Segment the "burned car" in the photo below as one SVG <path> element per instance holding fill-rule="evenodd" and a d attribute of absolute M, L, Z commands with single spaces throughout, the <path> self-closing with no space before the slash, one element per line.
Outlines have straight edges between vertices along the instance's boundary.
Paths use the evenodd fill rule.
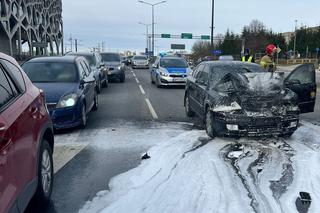
<path fill-rule="evenodd" d="M 238 62 L 202 62 L 188 78 L 186 88 L 184 105 L 185 103 L 186 114 L 190 117 L 196 115 L 201 118 L 206 128 L 207 133 L 210 137 L 219 136 L 289 136 L 293 134 L 298 127 L 300 113 L 312 112 L 314 109 L 316 94 L 315 69 L 312 64 L 301 65 L 293 71 L 285 78 L 283 73 L 276 73 L 266 72 L 257 64 Z"/>

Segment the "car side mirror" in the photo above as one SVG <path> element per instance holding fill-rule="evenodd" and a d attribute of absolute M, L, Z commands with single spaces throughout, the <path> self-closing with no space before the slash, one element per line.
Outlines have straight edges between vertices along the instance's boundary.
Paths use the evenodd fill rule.
<path fill-rule="evenodd" d="M 100 63 L 99 68 L 103 68 L 106 67 L 105 63 Z"/>
<path fill-rule="evenodd" d="M 90 76 L 88 78 L 87 76 L 84 80 L 83 78 L 80 83 L 83 84 L 91 83 L 95 82 L 95 78 Z"/>

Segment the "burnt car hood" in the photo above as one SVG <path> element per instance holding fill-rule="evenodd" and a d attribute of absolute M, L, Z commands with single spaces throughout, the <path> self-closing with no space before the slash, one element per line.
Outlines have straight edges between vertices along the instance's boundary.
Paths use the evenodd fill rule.
<path fill-rule="evenodd" d="M 237 111 L 241 111 L 248 114 L 252 114 L 252 115 L 256 112 L 262 114 L 278 114 L 277 111 L 286 111 L 286 107 L 291 109 L 297 106 L 297 98 L 296 94 L 292 91 L 285 88 L 283 82 L 283 78 L 281 74 L 267 73 L 247 73 L 243 75 L 233 75 L 226 76 L 235 82 L 236 88 L 233 92 L 225 93 L 218 93 L 219 98 L 214 98 L 216 101 L 214 106 L 213 111 L 224 112 Z M 214 96 L 217 94 L 211 94 Z"/>

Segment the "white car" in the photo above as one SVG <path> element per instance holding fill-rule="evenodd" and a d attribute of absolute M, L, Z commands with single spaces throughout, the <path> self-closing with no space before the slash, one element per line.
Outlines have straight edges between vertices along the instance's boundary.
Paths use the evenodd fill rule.
<path fill-rule="evenodd" d="M 135 68 L 140 69 L 138 68 L 143 69 L 149 69 L 149 61 L 147 57 L 145 56 L 134 56 L 132 59 L 132 68 L 135 69 Z"/>

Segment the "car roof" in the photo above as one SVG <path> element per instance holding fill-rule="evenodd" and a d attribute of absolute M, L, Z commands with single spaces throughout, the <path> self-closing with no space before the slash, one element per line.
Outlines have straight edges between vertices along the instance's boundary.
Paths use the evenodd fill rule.
<path fill-rule="evenodd" d="M 160 59 L 184 59 L 184 58 L 176 56 L 162 56 L 164 57 L 160 57 Z"/>
<path fill-rule="evenodd" d="M 65 55 L 70 55 L 85 56 L 92 56 L 97 53 L 93 52 L 70 52 Z"/>
<path fill-rule="evenodd" d="M 244 65 L 259 66 L 258 64 L 254 63 L 247 62 L 235 61 L 206 61 L 201 63 L 207 64 L 211 66 L 235 66 Z"/>
<path fill-rule="evenodd" d="M 16 60 L 12 57 L 3 53 L 0 52 L 0 58 L 6 60 L 19 67 L 19 65 Z"/>
<path fill-rule="evenodd" d="M 119 53 L 113 52 L 103 52 L 99 54 L 113 54 L 120 55 L 122 57 Z"/>
<path fill-rule="evenodd" d="M 62 62 L 73 63 L 75 62 L 77 58 L 80 58 L 77 56 L 68 55 L 66 56 L 56 56 L 46 57 L 42 57 L 34 58 L 26 62 Z"/>

